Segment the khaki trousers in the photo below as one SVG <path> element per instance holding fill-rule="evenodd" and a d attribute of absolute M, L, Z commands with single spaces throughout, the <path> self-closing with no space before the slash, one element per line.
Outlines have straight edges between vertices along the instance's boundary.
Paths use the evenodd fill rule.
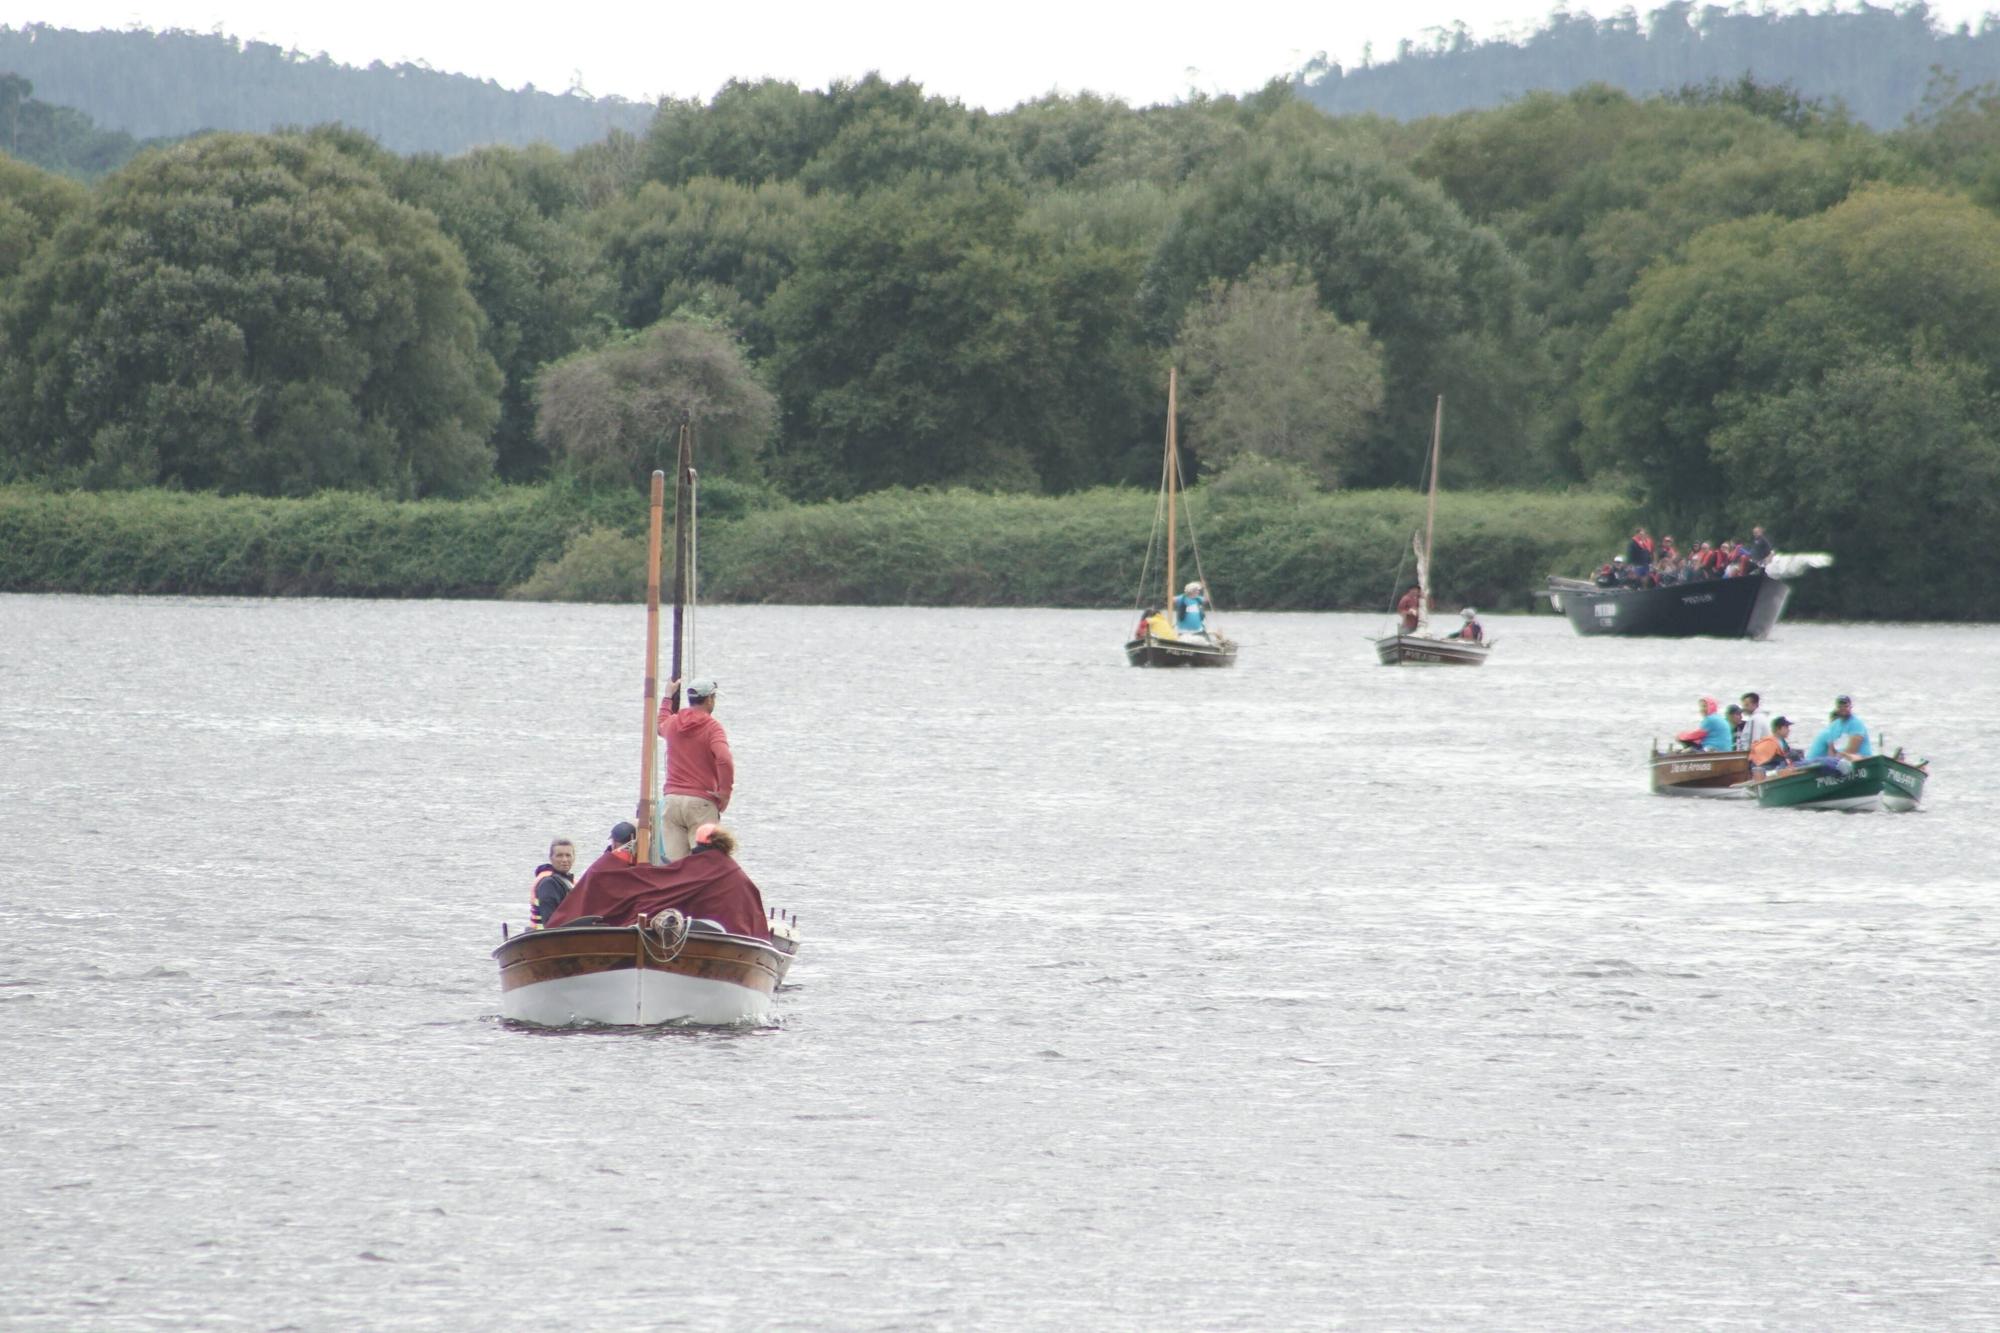
<path fill-rule="evenodd" d="M 677 860 L 690 854 L 694 831 L 705 823 L 721 821 L 720 812 L 714 803 L 704 798 L 684 795 L 668 795 L 663 798 L 662 815 L 664 844 L 663 853 L 669 860 Z"/>

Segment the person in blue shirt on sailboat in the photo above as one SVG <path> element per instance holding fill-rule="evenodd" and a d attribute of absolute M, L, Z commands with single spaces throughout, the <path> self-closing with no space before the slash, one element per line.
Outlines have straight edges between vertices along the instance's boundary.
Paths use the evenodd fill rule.
<path fill-rule="evenodd" d="M 1806 753 L 1806 762 L 1821 762 L 1837 768 L 1845 761 L 1868 756 L 1873 753 L 1868 737 L 1866 724 L 1853 713 L 1851 696 L 1841 695 L 1837 699 L 1828 724 L 1817 734 Z"/>
<path fill-rule="evenodd" d="M 1174 598 L 1173 603 L 1176 631 L 1182 634 L 1206 634 L 1205 616 L 1209 601 L 1200 581 L 1187 583 L 1182 594 Z"/>

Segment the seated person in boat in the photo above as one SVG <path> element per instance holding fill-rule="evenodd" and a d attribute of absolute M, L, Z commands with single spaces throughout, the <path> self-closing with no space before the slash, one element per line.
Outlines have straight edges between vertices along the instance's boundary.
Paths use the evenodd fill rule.
<path fill-rule="evenodd" d="M 1751 764 L 1758 769 L 1773 771 L 1790 766 L 1802 760 L 1803 754 L 1789 745 L 1789 737 L 1792 724 L 1789 718 L 1779 716 L 1771 724 L 1768 732 L 1751 746 L 1749 756 Z"/>
<path fill-rule="evenodd" d="M 1734 747 L 1732 730 L 1716 699 L 1710 696 L 1704 696 L 1698 701 L 1703 720 L 1698 728 L 1677 734 L 1677 740 L 1706 752 L 1728 752 Z"/>
<path fill-rule="evenodd" d="M 1133 637 L 1140 641 L 1152 635 L 1165 637 L 1168 629 L 1162 610 L 1156 608 L 1143 609 Z"/>
<path fill-rule="evenodd" d="M 1205 615 L 1210 603 L 1199 580 L 1187 583 L 1182 594 L 1175 597 L 1173 603 L 1176 629 L 1183 634 L 1196 634 L 1205 633 Z"/>
<path fill-rule="evenodd" d="M 672 908 L 691 918 L 713 920 L 729 933 L 761 939 L 769 938 L 768 918 L 757 886 L 732 856 L 736 840 L 725 830 L 711 823 L 693 830 L 696 844 L 690 854 L 665 865 L 635 864 L 609 850 L 587 869 L 549 924 L 558 927 L 580 920 L 617 928 Z"/>
<path fill-rule="evenodd" d="M 718 852 L 731 857 L 738 845 L 732 832 L 715 823 L 705 823 L 693 831 L 690 855 L 706 852 Z"/>
<path fill-rule="evenodd" d="M 1866 724 L 1853 713 L 1851 696 L 1840 695 L 1827 725 L 1816 736 L 1806 752 L 1806 761 L 1824 761 L 1837 765 L 1839 761 L 1870 756 L 1873 752 L 1868 737 Z"/>
<path fill-rule="evenodd" d="M 1399 632 L 1405 634 L 1415 633 L 1419 626 L 1425 606 L 1422 588 L 1418 585 L 1412 585 L 1398 601 L 1396 605 L 1396 611 L 1400 617 Z"/>
<path fill-rule="evenodd" d="M 637 827 L 629 821 L 619 821 L 611 831 L 608 845 L 603 855 L 613 856 L 629 864 L 634 862 L 636 858 Z"/>
<path fill-rule="evenodd" d="M 1479 643 L 1483 641 L 1483 629 L 1477 621 L 1475 609 L 1467 607 L 1461 610 L 1462 624 L 1445 638 L 1456 639 L 1472 643 Z"/>
<path fill-rule="evenodd" d="M 1742 742 L 1743 716 L 1740 705 L 1732 703 L 1724 711 L 1731 733 L 1731 750 L 1747 748 Z"/>
<path fill-rule="evenodd" d="M 532 888 L 529 924 L 530 929 L 541 929 L 574 886 L 573 873 L 577 850 L 569 839 L 558 838 L 550 844 L 547 861 L 537 867 Z"/>

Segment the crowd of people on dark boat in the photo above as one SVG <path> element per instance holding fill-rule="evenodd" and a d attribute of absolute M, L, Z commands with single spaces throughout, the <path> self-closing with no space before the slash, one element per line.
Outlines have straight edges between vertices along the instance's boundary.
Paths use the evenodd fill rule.
<path fill-rule="evenodd" d="M 1856 759 L 1874 754 L 1866 723 L 1854 714 L 1851 695 L 1838 695 L 1827 722 L 1803 752 L 1791 744 L 1793 722 L 1784 716 L 1768 719 L 1757 692 L 1749 692 L 1725 708 L 1712 696 L 1702 696 L 1698 702 L 1701 725 L 1677 734 L 1675 739 L 1686 748 L 1709 753 L 1747 752 L 1753 769 L 1764 773 L 1802 765 L 1820 765 L 1835 771 L 1846 771 Z"/>
<path fill-rule="evenodd" d="M 1599 567 L 1592 580 L 1601 588 L 1649 588 L 1744 576 L 1762 568 L 1774 550 L 1761 525 L 1756 525 L 1749 541 L 1702 541 L 1684 553 L 1670 534 L 1655 541 L 1643 526 L 1635 529 L 1624 553 Z"/>

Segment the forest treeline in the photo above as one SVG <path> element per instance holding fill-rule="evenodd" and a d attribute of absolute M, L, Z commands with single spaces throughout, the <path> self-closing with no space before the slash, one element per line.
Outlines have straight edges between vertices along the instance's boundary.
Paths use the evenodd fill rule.
<path fill-rule="evenodd" d="M 1833 9 L 1753 10 L 1679 0 L 1642 12 L 1626 7 L 1602 19 L 1559 7 L 1527 36 L 1477 39 L 1463 22 L 1429 29 L 1351 67 L 1316 58 L 1293 79 L 1304 99 L 1336 115 L 1373 114 L 1408 120 L 1500 105 L 1532 91 L 1566 92 L 1600 82 L 1640 97 L 1748 77 L 1763 85 L 1788 85 L 1807 99 L 1842 105 L 1862 123 L 1889 130 L 1920 114 L 1938 72 L 1961 88 L 2000 81 L 2000 24 L 1942 26 L 1925 3 Z M 570 90 L 505 89 L 492 80 L 434 70 L 420 63 L 352 67 L 315 54 L 214 33 L 133 29 L 85 31 L 38 23 L 0 29 L 0 68 L 36 84 L 44 101 L 82 114 L 98 133 L 145 141 L 220 129 L 259 133 L 285 126 L 338 122 L 366 133 L 392 151 L 457 153 L 484 146 L 543 143 L 568 151 L 616 132 L 643 133 L 655 109 L 649 104 Z"/>
<path fill-rule="evenodd" d="M 1428 29 L 1422 39 L 1405 39 L 1379 64 L 1371 51 L 1360 65 L 1345 67 L 1318 56 L 1301 71 L 1296 82 L 1305 98 L 1332 114 L 1374 114 L 1410 119 L 1496 106 L 1531 92 L 1566 92 L 1601 82 L 1640 97 L 1747 78 L 1762 84 L 1789 86 L 1806 99 L 1842 105 L 1851 116 L 1877 128 L 1892 129 L 1921 114 L 1939 76 L 1958 88 L 2000 82 L 2000 25 L 1990 13 L 1977 25 L 1940 26 L 1927 3 L 1780 11 L 1674 0 L 1642 14 L 1628 6 L 1603 19 L 1558 8 L 1527 37 L 1476 39 L 1464 22 Z"/>
<path fill-rule="evenodd" d="M 149 151 L 87 187 L 16 162 L 0 166 L 0 478 L 56 490 L 167 490 L 276 497 L 354 490 L 392 499 L 477 497 L 499 482 L 628 488 L 659 462 L 683 419 L 697 423 L 706 475 L 805 504 L 912 486 L 1051 496 L 1157 481 L 1168 365 L 1181 366 L 1185 464 L 1204 486 L 1237 476 L 1314 492 L 1417 485 L 1436 397 L 1445 397 L 1445 487 L 1607 493 L 1682 535 L 1724 537 L 1763 522 L 1785 547 L 1836 552 L 1828 609 L 1878 615 L 1995 616 L 2000 592 L 1974 575 L 2000 502 L 2000 98 L 1975 89 L 1940 100 L 1921 122 L 1885 135 L 1791 93 L 1746 81 L 1640 100 L 1602 86 L 1418 122 L 1323 115 L 1281 82 L 1254 94 L 1140 109 L 1093 96 L 1046 97 L 996 116 L 875 77 L 816 91 L 774 81 L 730 84 L 708 102 L 664 102 L 644 132 L 582 147 L 399 155 L 351 128 L 202 136 Z"/>
<path fill-rule="evenodd" d="M 574 89 L 556 93 L 533 88 L 506 89 L 495 81 L 439 71 L 420 63 L 373 63 L 363 68 L 264 42 L 185 30 L 77 30 L 38 23 L 0 28 L 0 68 L 33 82 L 43 100 L 84 113 L 102 132 L 121 133 L 138 140 L 177 138 L 204 131 L 267 132 L 282 126 L 337 122 L 362 130 L 393 151 L 455 153 L 482 146 L 545 143 L 566 151 L 604 138 L 613 131 L 642 132 L 654 111 L 651 104 Z"/>

